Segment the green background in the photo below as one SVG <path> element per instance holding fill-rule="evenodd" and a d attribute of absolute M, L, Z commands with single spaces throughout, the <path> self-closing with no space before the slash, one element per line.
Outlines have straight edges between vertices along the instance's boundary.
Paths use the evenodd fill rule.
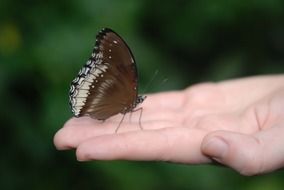
<path fill-rule="evenodd" d="M 174 1 L 168 0 L 161 1 L 149 0 L 99 0 L 95 1 L 87 0 L 78 1 L 74 0 L 0 0 L 0 96 L 1 100 L 0 119 L 1 124 L 0 139 L 0 189 L 54 189 L 114 189 L 119 190 L 142 189 L 229 189 L 271 190 L 284 188 L 284 171 L 278 171 L 266 175 L 251 177 L 244 177 L 225 167 L 207 166 L 190 166 L 156 162 L 100 161 L 85 163 L 77 162 L 73 151 L 56 151 L 53 144 L 53 134 L 72 116 L 68 103 L 69 84 L 89 57 L 95 40 L 96 33 L 103 27 L 110 27 L 124 37 L 134 54 L 138 65 L 141 92 L 153 92 L 182 89 L 192 84 L 207 81 L 218 81 L 226 79 L 254 75 L 284 73 L 284 0 L 239 0 L 235 1 L 217 0 L 178 0 Z M 147 85 L 156 71 L 159 71 L 155 79 Z"/>

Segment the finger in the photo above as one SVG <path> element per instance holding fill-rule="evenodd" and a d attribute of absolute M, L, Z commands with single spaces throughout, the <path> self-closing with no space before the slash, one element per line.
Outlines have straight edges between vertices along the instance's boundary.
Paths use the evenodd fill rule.
<path fill-rule="evenodd" d="M 80 118 L 72 118 L 67 121 L 64 125 L 55 135 L 53 140 L 55 147 L 59 150 L 63 150 L 75 148 L 77 143 L 81 139 L 85 138 L 86 139 L 92 137 L 92 130 L 87 130 L 90 129 L 95 127 L 93 126 L 99 125 L 99 122 L 88 117 L 82 117 Z"/>
<path fill-rule="evenodd" d="M 78 160 L 82 161 L 95 160 L 158 160 L 185 163 L 202 163 L 209 162 L 209 159 L 204 156 L 200 151 L 200 145 L 205 133 L 204 131 L 196 130 L 185 128 L 178 128 L 170 128 L 154 130 L 146 130 L 138 132 L 132 132 L 115 135 L 106 135 L 93 138 L 86 141 L 79 145 L 76 152 Z"/>
<path fill-rule="evenodd" d="M 244 175 L 252 175 L 264 173 L 278 169 L 284 166 L 284 140 L 283 142 L 284 134 L 284 127 L 275 127 L 268 130 L 262 131 L 255 135 L 246 135 L 232 132 L 222 131 L 214 132 L 206 136 L 202 144 L 202 149 L 203 153 L 207 155 L 213 159 L 234 169 Z"/>
<path fill-rule="evenodd" d="M 66 122 L 63 128 L 58 131 L 55 135 L 54 139 L 54 143 L 57 149 L 62 150 L 67 149 L 76 148 L 78 144 L 87 139 L 92 137 L 101 135 L 106 134 L 113 134 L 123 116 L 119 114 L 115 116 L 108 119 L 104 122 L 89 118 L 90 117 L 72 118 Z M 169 123 L 174 122 L 182 121 L 182 115 L 171 111 L 167 110 L 160 111 L 161 107 L 171 107 L 170 101 L 177 97 L 179 93 L 177 92 L 172 92 L 168 93 L 161 93 L 153 95 L 149 95 L 148 99 L 149 101 L 144 105 L 143 103 L 143 110 L 142 114 L 141 121 L 143 128 L 148 129 L 155 129 L 173 126 Z M 123 126 L 120 127 L 119 132 L 123 132 L 135 130 L 139 129 L 140 113 L 136 112 L 131 113 L 131 118 L 129 112 L 122 123 Z M 162 100 L 166 97 L 167 101 Z"/>
<path fill-rule="evenodd" d="M 104 122 L 93 119 L 89 117 L 83 117 L 79 118 L 72 118 L 65 123 L 64 127 L 57 132 L 54 137 L 54 143 L 55 147 L 59 150 L 63 150 L 75 148 L 81 143 L 86 140 L 94 137 L 109 134 L 115 134 L 115 131 L 119 124 L 119 121 L 110 121 L 108 120 Z M 133 121 L 129 122 L 126 118 L 119 127 L 118 133 L 123 133 L 131 131 L 140 131 L 139 121 Z M 155 129 L 174 126 L 172 125 L 174 124 L 166 121 L 153 121 L 145 122 L 144 123 L 142 119 L 142 126 L 144 130 Z M 120 114 L 120 120 L 122 117 Z"/>

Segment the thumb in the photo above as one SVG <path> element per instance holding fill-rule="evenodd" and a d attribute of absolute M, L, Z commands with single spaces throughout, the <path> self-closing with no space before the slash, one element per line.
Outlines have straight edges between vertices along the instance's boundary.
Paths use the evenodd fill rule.
<path fill-rule="evenodd" d="M 228 166 L 234 169 L 243 175 L 254 175 L 271 171 L 281 168 L 284 164 L 284 127 L 274 127 L 269 129 L 262 131 L 252 135 L 248 135 L 234 132 L 224 131 L 216 131 L 209 134 L 205 137 L 202 143 L 201 148 L 202 153 L 220 163 Z"/>

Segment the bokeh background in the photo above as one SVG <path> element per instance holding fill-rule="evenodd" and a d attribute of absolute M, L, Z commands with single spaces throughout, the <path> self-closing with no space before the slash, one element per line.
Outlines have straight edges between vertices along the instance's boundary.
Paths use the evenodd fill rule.
<path fill-rule="evenodd" d="M 278 171 L 266 175 L 251 177 L 244 177 L 227 168 L 212 166 L 190 166 L 156 162 L 100 161 L 85 163 L 77 162 L 73 151 L 56 152 L 52 140 L 55 133 L 71 115 L 68 103 L 69 84 L 90 55 L 95 39 L 96 33 L 103 27 L 110 27 L 123 36 L 133 51 L 138 65 L 141 91 L 146 93 L 182 89 L 192 84 L 207 81 L 218 81 L 226 79 L 254 75 L 284 73 L 284 0 L 239 0 L 235 1 L 217 0 L 166 0 L 162 1 L 152 0 L 80 0 L 0 0 L 0 96 L 1 100 L 0 119 L 0 149 L 0 190 L 21 189 L 97 189 L 136 190 L 177 189 L 231 189 L 270 190 L 279 189 L 284 186 L 284 171 Z M 156 71 L 159 71 L 154 80 L 147 85 Z"/>

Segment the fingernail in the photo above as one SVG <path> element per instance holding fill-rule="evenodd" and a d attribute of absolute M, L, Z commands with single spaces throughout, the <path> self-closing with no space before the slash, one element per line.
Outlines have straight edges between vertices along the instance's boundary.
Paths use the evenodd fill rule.
<path fill-rule="evenodd" d="M 212 137 L 212 138 L 208 140 L 206 144 L 203 147 L 203 151 L 209 156 L 214 158 L 212 159 L 222 159 L 226 153 L 228 149 L 228 144 L 222 139 L 218 137 Z"/>
<path fill-rule="evenodd" d="M 88 161 L 87 160 L 84 156 L 80 155 L 77 154 L 77 161 L 82 162 Z"/>

